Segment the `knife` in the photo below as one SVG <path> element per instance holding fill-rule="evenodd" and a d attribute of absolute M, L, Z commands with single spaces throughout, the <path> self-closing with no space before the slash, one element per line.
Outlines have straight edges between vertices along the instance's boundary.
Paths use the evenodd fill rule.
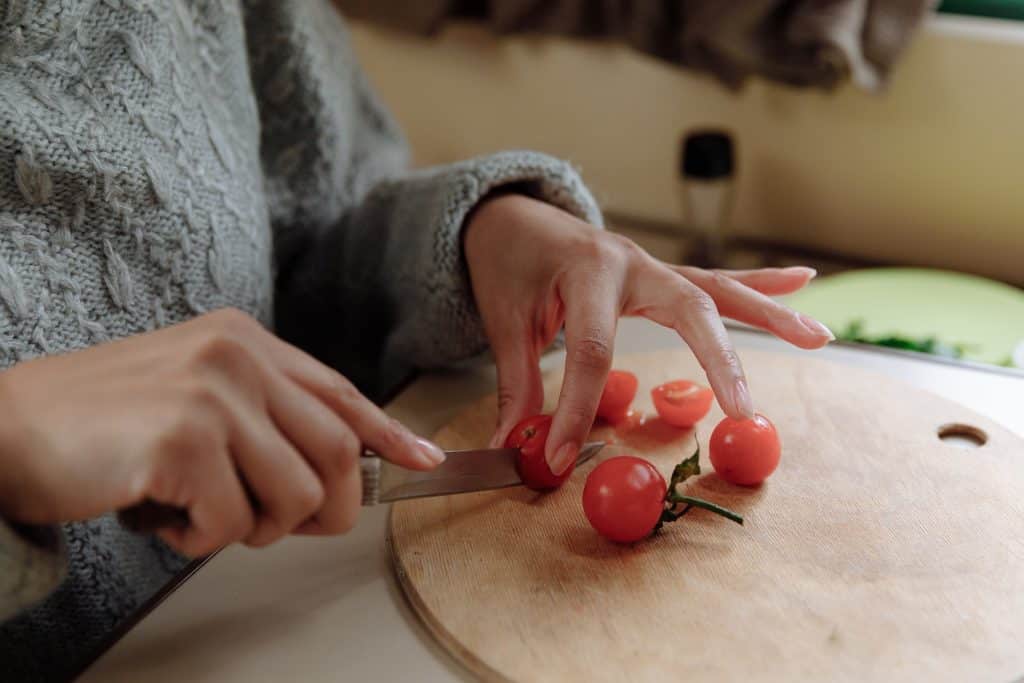
<path fill-rule="evenodd" d="M 523 484 L 515 465 L 518 449 L 511 448 L 446 451 L 446 460 L 431 471 L 413 471 L 395 465 L 368 451 L 360 458 L 362 486 L 362 506 L 369 506 L 413 498 L 440 496 L 504 488 Z M 148 533 L 160 528 L 184 528 L 190 525 L 187 510 L 150 501 L 146 501 L 118 512 L 118 516 L 122 524 L 130 530 L 140 533 Z M 590 442 L 581 447 L 576 466 L 588 461 L 605 446 L 605 442 Z"/>

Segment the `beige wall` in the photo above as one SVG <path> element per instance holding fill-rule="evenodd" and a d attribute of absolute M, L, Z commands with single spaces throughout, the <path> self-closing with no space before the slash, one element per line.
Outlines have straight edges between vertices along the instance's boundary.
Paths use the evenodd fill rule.
<path fill-rule="evenodd" d="M 675 163 L 680 132 L 696 124 L 724 124 L 736 132 L 741 177 L 733 219 L 738 231 L 870 258 L 962 269 L 1024 284 L 1024 24 L 941 18 L 932 20 L 913 45 L 884 96 L 872 95 L 848 88 L 834 95 L 801 92 L 759 82 L 736 96 L 707 79 L 688 74 L 618 48 L 554 40 L 518 39 L 496 42 L 474 29 L 456 28 L 437 41 L 422 40 L 356 25 L 356 46 L 372 81 L 404 126 L 420 163 L 439 163 L 504 148 L 531 147 L 573 160 L 608 210 L 656 220 L 678 221 Z"/>

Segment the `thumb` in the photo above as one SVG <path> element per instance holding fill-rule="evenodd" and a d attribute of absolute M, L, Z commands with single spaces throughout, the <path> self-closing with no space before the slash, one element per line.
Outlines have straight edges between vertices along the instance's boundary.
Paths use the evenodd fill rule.
<path fill-rule="evenodd" d="M 517 422 L 529 416 L 539 413 L 543 407 L 544 395 L 538 357 L 533 345 L 526 334 L 504 336 L 503 340 L 493 344 L 498 376 L 498 419 L 496 431 L 489 445 L 493 448 L 500 447 Z"/>

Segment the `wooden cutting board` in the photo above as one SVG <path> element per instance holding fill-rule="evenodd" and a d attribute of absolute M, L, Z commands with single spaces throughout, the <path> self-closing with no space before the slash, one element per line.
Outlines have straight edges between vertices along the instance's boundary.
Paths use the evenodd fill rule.
<path fill-rule="evenodd" d="M 633 547 L 616 546 L 596 535 L 585 520 L 580 501 L 586 475 L 602 458 L 629 452 L 647 457 L 667 476 L 674 464 L 692 452 L 694 435 L 652 421 L 580 468 L 561 490 L 544 496 L 522 488 L 403 502 L 392 507 L 389 543 L 396 573 L 410 602 L 439 642 L 472 671 L 487 680 L 544 681 L 1013 681 L 1024 674 L 1024 441 L 997 424 L 954 403 L 877 375 L 810 358 L 749 352 L 743 355 L 756 405 L 775 422 L 783 443 L 782 461 L 774 476 L 759 488 L 736 488 L 716 478 L 705 453 L 710 432 L 722 415 L 717 406 L 697 428 L 703 474 L 684 489 L 744 513 L 744 527 L 699 510 Z M 618 357 L 616 367 L 633 370 L 641 380 L 637 407 L 652 413 L 649 388 L 673 378 L 703 378 L 690 353 L 680 351 Z M 487 397 L 437 433 L 437 442 L 448 448 L 478 447 L 488 441 L 495 421 L 494 397 Z M 964 424 L 984 432 L 988 442 L 970 450 L 939 440 L 937 430 L 948 424 Z M 547 410 L 556 400 L 560 376 L 546 378 Z M 593 436 L 613 437 L 607 427 Z"/>

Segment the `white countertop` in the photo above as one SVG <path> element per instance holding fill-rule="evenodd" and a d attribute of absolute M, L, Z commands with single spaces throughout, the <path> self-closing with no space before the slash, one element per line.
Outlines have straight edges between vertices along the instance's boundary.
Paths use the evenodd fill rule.
<path fill-rule="evenodd" d="M 366 509 L 355 532 L 340 538 L 291 538 L 259 552 L 237 545 L 220 552 L 124 637 L 83 675 L 81 681 L 251 681 L 255 680 L 338 681 L 410 680 L 424 683 L 470 679 L 469 675 L 431 640 L 411 612 L 393 578 L 384 548 L 387 506 Z M 814 354 L 834 361 L 874 370 L 957 401 L 1024 436 L 1024 378 L 881 352 L 836 345 Z M 422 435 L 431 435 L 470 402 L 494 390 L 493 369 L 422 377 L 388 406 L 388 412 Z M 619 326 L 617 353 L 679 347 L 680 343 L 673 333 L 638 319 L 624 319 Z M 733 329 L 732 335 L 741 357 L 747 348 L 806 354 L 763 334 Z M 562 360 L 559 354 L 545 359 L 547 368 Z M 751 387 L 756 405 L 757 387 Z"/>

